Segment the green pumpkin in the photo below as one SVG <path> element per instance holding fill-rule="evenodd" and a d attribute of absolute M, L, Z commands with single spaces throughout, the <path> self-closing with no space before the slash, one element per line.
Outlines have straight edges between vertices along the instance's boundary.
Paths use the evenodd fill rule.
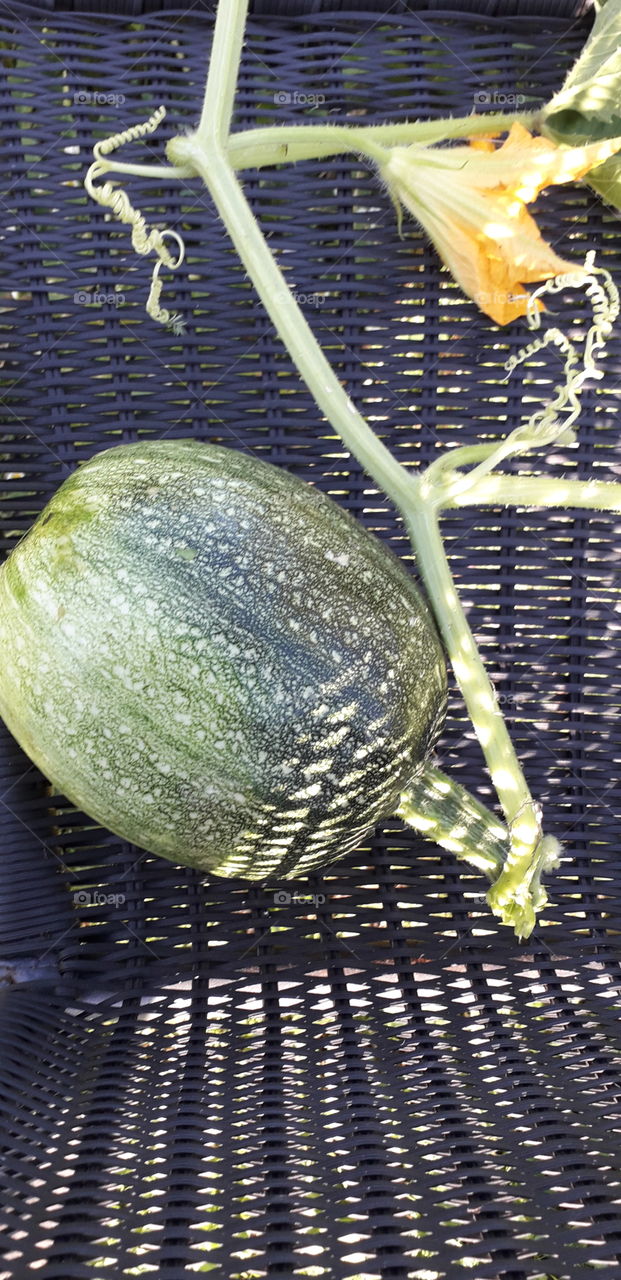
<path fill-rule="evenodd" d="M 0 675 L 0 713 L 18 742 L 56 788 L 101 825 L 157 855 L 216 874 L 260 881 L 303 874 L 350 851 L 378 820 L 394 813 L 403 787 L 422 765 L 444 721 L 447 668 L 430 612 L 400 561 L 333 501 L 281 469 L 238 451 L 187 441 L 164 441 L 111 448 L 75 470 L 0 570 L 0 647 L 6 656 Z"/>

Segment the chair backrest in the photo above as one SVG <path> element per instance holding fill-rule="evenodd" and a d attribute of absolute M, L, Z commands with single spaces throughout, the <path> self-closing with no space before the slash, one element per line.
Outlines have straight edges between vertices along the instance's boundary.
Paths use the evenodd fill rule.
<path fill-rule="evenodd" d="M 567 854 L 551 885 L 551 904 L 526 948 L 495 923 L 485 904 L 483 879 L 389 820 L 355 852 L 276 902 L 273 890 L 205 878 L 148 855 L 101 830 L 51 790 L 4 729 L 0 741 L 0 946 L 7 982 L 4 1088 L 13 1120 L 6 1140 L 15 1212 L 27 1235 L 8 1236 L 7 1277 L 24 1280 L 31 1262 L 50 1254 L 50 1276 L 128 1275 L 145 1262 L 166 1280 L 232 1257 L 224 1276 L 327 1274 L 336 1277 L 452 1276 L 458 1261 L 487 1276 L 581 1275 L 615 1256 L 616 1211 L 610 1200 L 619 1164 L 615 1124 L 620 879 L 618 518 L 610 515 L 492 510 L 457 514 L 444 522 L 452 566 L 529 780 Z M 168 107 L 159 139 L 127 147 L 126 159 L 162 156 L 164 140 L 197 119 L 212 29 L 211 8 L 176 9 L 158 3 L 35 7 L 15 2 L 0 19 L 3 178 L 2 387 L 4 399 L 0 531 L 8 552 L 76 463 L 111 445 L 141 439 L 194 437 L 250 451 L 321 487 L 411 563 L 407 541 L 390 505 L 326 428 L 263 312 L 203 189 L 131 181 L 129 188 L 150 224 L 178 227 L 186 243 L 186 265 L 164 283 L 164 301 L 188 320 L 181 338 L 153 324 L 144 313 L 150 267 L 131 251 L 128 234 L 88 200 L 81 185 L 94 141 Z M 542 359 L 534 389 L 502 368 L 526 337 L 518 324 L 501 331 L 464 299 L 413 222 L 400 240 L 391 203 L 361 161 L 344 157 L 243 175 L 253 207 L 338 375 L 398 458 L 418 468 L 449 446 L 506 431 L 520 422 L 525 394 L 550 395 L 558 372 L 553 358 Z M 590 29 L 586 6 L 571 0 L 487 0 L 342 6 L 257 0 L 247 28 L 235 126 L 346 117 L 376 121 L 449 115 L 503 102 L 542 104 L 560 84 Z M 621 350 L 612 336 L 602 383 L 585 392 L 579 450 L 557 446 L 544 463 L 550 475 L 605 478 L 619 473 L 617 391 Z M 578 263 L 590 247 L 616 269 L 619 219 L 585 187 L 552 188 L 537 209 L 542 232 Z M 453 687 L 440 754 L 444 766 L 489 803 L 490 786 L 460 698 Z M 582 297 L 563 303 L 577 333 L 588 312 Z"/>

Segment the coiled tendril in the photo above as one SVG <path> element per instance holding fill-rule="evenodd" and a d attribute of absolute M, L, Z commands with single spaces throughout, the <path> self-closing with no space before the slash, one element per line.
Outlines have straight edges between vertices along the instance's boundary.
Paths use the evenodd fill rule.
<path fill-rule="evenodd" d="M 110 210 L 119 221 L 132 227 L 131 242 L 134 249 L 140 255 L 156 254 L 158 260 L 154 266 L 146 308 L 147 314 L 156 321 L 170 327 L 177 336 L 185 331 L 185 323 L 180 313 L 174 313 L 160 306 L 162 283 L 159 277 L 162 266 L 174 271 L 180 267 L 184 259 L 185 247 L 182 238 L 176 231 L 169 229 L 162 231 L 155 227 L 148 231 L 145 219 L 141 212 L 133 207 L 126 193 L 115 180 L 109 180 L 100 185 L 95 185 L 96 179 L 108 172 L 110 167 L 105 158 L 124 144 L 141 138 L 155 130 L 167 114 L 165 107 L 161 105 L 147 120 L 98 142 L 93 149 L 95 160 L 88 170 L 84 184 L 88 193 L 97 203 Z M 172 257 L 165 243 L 165 237 L 174 239 L 178 249 L 177 259 Z"/>
<path fill-rule="evenodd" d="M 599 378 L 603 375 L 595 366 L 595 354 L 604 349 L 614 321 L 619 313 L 619 293 L 608 271 L 594 265 L 595 252 L 588 251 L 582 270 L 562 274 L 547 281 L 530 295 L 527 311 L 527 324 L 532 331 L 540 327 L 541 314 L 536 301 L 545 293 L 556 293 L 568 287 L 586 287 L 586 295 L 592 303 L 593 321 L 587 335 L 581 361 L 576 347 L 558 328 L 552 327 L 546 333 L 523 348 L 505 364 L 508 375 L 519 365 L 550 344 L 555 344 L 565 357 L 563 369 L 565 380 L 554 388 L 556 397 L 543 409 L 537 411 L 507 438 L 519 446 L 519 452 L 561 439 L 566 443 L 573 443 L 576 439 L 572 427 L 580 411 L 579 390 L 588 377 Z M 565 410 L 569 411 L 565 419 L 559 419 L 558 413 Z"/>
<path fill-rule="evenodd" d="M 542 316 L 536 301 L 544 293 L 556 293 L 568 287 L 584 288 L 592 306 L 593 321 L 587 335 L 581 360 L 575 345 L 556 327 L 551 327 L 541 336 L 526 345 L 505 363 L 507 374 L 545 348 L 554 344 L 564 357 L 564 381 L 555 386 L 555 397 L 545 408 L 536 410 L 525 422 L 497 443 L 457 449 L 436 459 L 428 468 L 423 478 L 426 497 L 434 491 L 452 499 L 465 493 L 506 459 L 557 441 L 574 444 L 576 438 L 572 428 L 581 408 L 579 394 L 582 384 L 589 377 L 602 377 L 595 365 L 595 355 L 604 348 L 620 308 L 619 293 L 608 271 L 594 265 L 594 251 L 588 252 L 582 269 L 554 277 L 531 294 L 527 312 L 527 322 L 532 331 L 540 326 Z M 475 462 L 466 473 L 458 469 Z M 558 416 L 566 410 L 566 416 Z"/>

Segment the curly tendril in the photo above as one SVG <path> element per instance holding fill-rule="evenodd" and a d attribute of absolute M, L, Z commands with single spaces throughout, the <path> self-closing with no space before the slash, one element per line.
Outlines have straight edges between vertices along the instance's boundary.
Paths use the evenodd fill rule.
<path fill-rule="evenodd" d="M 551 327 L 541 336 L 524 346 L 505 363 L 508 377 L 516 367 L 547 347 L 556 346 L 562 356 L 564 380 L 554 387 L 555 396 L 547 406 L 537 410 L 523 423 L 498 443 L 456 450 L 433 462 L 425 474 L 425 496 L 435 489 L 450 500 L 465 493 L 506 459 L 555 442 L 574 443 L 576 439 L 573 426 L 580 412 L 580 391 L 585 378 L 602 376 L 594 363 L 596 353 L 603 350 L 620 308 L 619 293 L 608 271 L 594 265 L 594 252 L 590 251 L 581 270 L 557 276 L 546 282 L 531 295 L 526 319 L 531 330 L 539 328 L 541 321 L 537 300 L 543 293 L 555 293 L 569 287 L 585 288 L 593 311 L 593 322 L 587 334 L 581 359 L 576 347 L 558 327 Z M 457 469 L 475 462 L 466 473 Z"/>
<path fill-rule="evenodd" d="M 111 210 L 115 218 L 122 223 L 132 227 L 131 240 L 133 249 L 140 255 L 156 254 L 158 260 L 154 266 L 146 308 L 147 314 L 157 322 L 169 326 L 177 336 L 185 331 L 185 323 L 180 313 L 173 313 L 159 305 L 162 286 L 160 275 L 162 266 L 174 271 L 181 266 L 185 255 L 185 247 L 181 236 L 174 230 L 153 228 L 148 232 L 145 219 L 141 212 L 133 207 L 125 191 L 113 180 L 109 180 L 100 185 L 95 185 L 96 179 L 108 172 L 111 166 L 105 158 L 124 144 L 141 138 L 155 131 L 166 115 L 166 108 L 162 105 L 145 121 L 96 143 L 93 149 L 95 160 L 88 170 L 84 183 L 87 192 L 100 205 Z M 176 259 L 171 255 L 165 242 L 167 236 L 175 241 L 178 251 Z"/>
<path fill-rule="evenodd" d="M 554 388 L 557 396 L 543 409 L 537 411 L 508 437 L 507 443 L 514 442 L 521 446 L 518 452 L 560 439 L 567 443 L 575 442 L 575 435 L 571 429 L 580 411 L 579 391 L 587 377 L 601 378 L 602 374 L 595 366 L 595 355 L 604 349 L 613 324 L 619 313 L 619 293 L 608 271 L 594 265 L 594 251 L 588 251 L 581 271 L 562 274 L 544 283 L 530 296 L 527 313 L 527 322 L 532 331 L 540 327 L 541 313 L 537 306 L 537 299 L 546 293 L 556 293 L 568 287 L 586 288 L 586 295 L 592 305 L 593 321 L 586 337 L 580 369 L 580 357 L 574 344 L 558 328 L 553 327 L 508 360 L 505 366 L 508 375 L 519 365 L 550 344 L 556 345 L 565 357 L 563 369 L 565 380 Z M 567 416 L 559 420 L 557 414 L 567 410 Z"/>

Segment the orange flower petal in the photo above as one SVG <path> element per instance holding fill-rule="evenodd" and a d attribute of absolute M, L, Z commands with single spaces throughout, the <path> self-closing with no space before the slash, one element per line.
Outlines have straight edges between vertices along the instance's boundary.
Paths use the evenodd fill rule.
<path fill-rule="evenodd" d="M 496 135 L 489 135 L 485 136 L 475 136 L 469 139 L 469 145 L 471 149 L 489 152 L 495 152 L 496 148 L 492 140 Z"/>
<path fill-rule="evenodd" d="M 515 122 L 501 147 L 495 147 L 490 137 L 482 136 L 444 152 L 436 147 L 395 147 L 383 170 L 394 196 L 405 204 L 430 235 L 442 259 L 466 294 L 475 300 L 484 312 L 502 325 L 527 312 L 529 295 L 523 286 L 576 269 L 574 264 L 558 255 L 544 239 L 526 207 L 545 186 L 574 180 L 621 148 L 621 138 L 565 149 L 542 137 L 534 137 L 520 124 Z"/>

